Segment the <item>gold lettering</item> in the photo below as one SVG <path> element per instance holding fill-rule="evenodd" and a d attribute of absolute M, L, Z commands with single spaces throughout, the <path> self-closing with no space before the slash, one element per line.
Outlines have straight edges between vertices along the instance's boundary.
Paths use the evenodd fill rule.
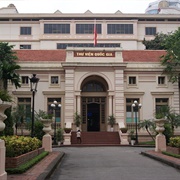
<path fill-rule="evenodd" d="M 112 58 L 113 54 L 111 53 L 106 53 L 106 56 L 110 57 L 111 56 Z"/>
<path fill-rule="evenodd" d="M 84 52 L 77 52 L 77 56 L 84 56 Z"/>
<path fill-rule="evenodd" d="M 94 56 L 103 57 L 105 56 L 105 53 L 101 52 L 99 52 L 94 54 L 96 55 Z"/>

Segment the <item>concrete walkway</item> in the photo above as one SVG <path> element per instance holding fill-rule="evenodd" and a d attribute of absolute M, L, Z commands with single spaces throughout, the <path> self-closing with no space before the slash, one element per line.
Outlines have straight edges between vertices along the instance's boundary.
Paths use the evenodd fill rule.
<path fill-rule="evenodd" d="M 148 161 L 147 157 L 142 156 L 141 153 L 142 154 L 151 158 L 162 162 L 170 166 L 166 167 L 161 167 L 165 168 L 169 168 L 164 171 L 166 171 L 166 174 L 168 169 L 170 174 L 173 170 L 174 168 L 175 172 L 173 175 L 175 178 L 178 172 L 180 178 L 180 160 L 180 159 L 179 159 L 164 155 L 160 153 L 154 152 L 153 148 L 149 149 L 150 148 L 134 147 L 122 147 L 118 146 L 120 147 L 66 147 L 54 148 L 52 153 L 51 153 L 40 162 L 25 173 L 20 175 L 8 175 L 8 180 L 43 180 L 48 179 L 57 180 L 60 174 L 58 170 L 58 168 L 62 168 L 63 169 L 64 167 L 62 163 L 62 167 L 58 167 L 58 164 L 61 162 L 62 158 L 66 161 L 66 153 L 68 158 L 71 158 L 70 152 L 74 152 L 77 151 L 79 155 L 83 156 L 82 154 L 84 151 L 84 157 L 88 152 L 88 157 L 90 156 L 92 159 L 89 160 L 94 161 L 98 164 L 98 160 L 95 155 L 96 155 L 102 158 L 100 159 L 107 157 L 105 156 L 110 156 L 107 158 L 113 158 L 113 162 L 107 161 L 106 162 L 106 166 L 115 166 L 115 167 L 120 163 L 124 162 L 124 165 L 120 168 L 124 168 L 124 171 L 126 171 L 127 175 L 129 170 L 128 164 L 125 163 L 129 160 L 130 160 L 132 165 L 132 161 L 133 162 L 133 166 L 140 166 L 134 161 L 137 160 L 132 158 L 136 156 L 137 156 L 139 161 L 142 163 L 141 161 L 143 160 Z M 77 162 L 79 161 L 79 157 L 76 156 L 74 157 Z M 180 179 L 178 178 L 174 179 L 171 175 L 171 179 L 166 179 L 169 180 L 175 180 Z M 129 154 L 134 152 L 136 153 L 133 155 Z M 120 159 L 116 158 L 116 157 L 122 156 Z M 159 163 L 161 164 L 158 168 L 162 169 L 160 167 L 163 163 Z M 151 168 L 150 163 L 147 168 Z M 141 171 L 145 171 L 144 167 Z M 123 176 L 120 180 L 124 180 Z M 149 180 L 148 176 L 145 180 Z M 152 160 L 154 161 L 150 161 L 151 163 L 156 161 Z M 133 170 L 137 169 L 140 167 L 137 167 Z M 110 152 L 107 155 L 106 152 Z M 98 171 L 102 171 L 99 168 Z M 52 174 L 53 172 L 53 176 L 50 178 Z M 60 178 L 63 180 L 63 176 Z M 54 172 L 55 168 L 57 170 Z M 73 178 L 68 178 L 71 180 Z M 117 156 L 116 152 L 119 155 Z M 102 167 L 103 171 L 105 170 Z M 66 175 L 69 177 L 69 174 Z M 158 170 L 157 168 L 157 172 L 158 174 Z M 168 177 L 169 174 L 168 173 L 167 176 Z M 123 167 L 126 166 L 127 164 L 127 167 Z M 135 177 L 134 179 L 131 180 L 135 180 Z M 145 170 L 148 171 L 148 169 Z M 113 180 L 113 178 L 110 179 Z M 72 156 L 73 158 L 73 153 Z M 75 171 L 77 170 L 76 168 Z M 66 179 L 65 177 L 64 180 Z"/>

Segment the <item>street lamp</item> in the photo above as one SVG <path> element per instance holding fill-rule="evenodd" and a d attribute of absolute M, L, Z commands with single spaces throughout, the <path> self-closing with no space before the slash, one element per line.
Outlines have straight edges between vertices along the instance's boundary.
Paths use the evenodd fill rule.
<path fill-rule="evenodd" d="M 54 116 L 55 120 L 54 129 L 54 145 L 57 145 L 56 138 L 56 110 L 61 107 L 61 104 L 58 104 L 56 100 L 54 100 L 52 104 L 51 105 L 51 106 L 54 110 Z"/>
<path fill-rule="evenodd" d="M 138 144 L 138 135 L 137 128 L 138 130 L 137 123 L 137 114 L 138 110 L 142 107 L 142 104 L 140 104 L 135 100 L 133 104 L 132 103 L 133 110 L 135 113 L 135 119 L 136 133 L 136 144 Z"/>
<path fill-rule="evenodd" d="M 37 85 L 39 80 L 40 79 L 36 77 L 36 74 L 33 74 L 31 78 L 29 78 L 30 80 L 30 85 L 32 93 L 32 122 L 31 133 L 31 137 L 34 137 L 34 104 L 35 96 L 35 92 L 37 92 Z"/>

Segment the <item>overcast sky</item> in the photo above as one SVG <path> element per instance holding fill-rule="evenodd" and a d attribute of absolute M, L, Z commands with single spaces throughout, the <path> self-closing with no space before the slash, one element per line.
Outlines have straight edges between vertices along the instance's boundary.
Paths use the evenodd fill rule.
<path fill-rule="evenodd" d="M 93 13 L 114 13 L 118 10 L 119 10 L 123 13 L 144 13 L 149 3 L 154 1 L 156 0 L 0 0 L 0 8 L 5 7 L 6 7 L 11 3 L 15 5 L 19 13 L 53 13 L 57 10 L 61 11 L 63 13 L 83 13 L 89 10 Z"/>

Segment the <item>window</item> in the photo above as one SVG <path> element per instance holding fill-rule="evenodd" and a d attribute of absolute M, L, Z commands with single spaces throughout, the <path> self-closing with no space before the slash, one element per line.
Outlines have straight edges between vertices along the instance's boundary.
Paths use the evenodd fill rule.
<path fill-rule="evenodd" d="M 136 77 L 134 76 L 130 76 L 129 79 L 129 85 L 136 85 Z"/>
<path fill-rule="evenodd" d="M 135 116 L 135 112 L 133 112 L 132 104 L 133 104 L 135 100 L 139 103 L 140 103 L 139 100 L 140 99 L 136 99 L 126 98 L 126 122 L 129 123 L 135 123 L 136 121 Z M 139 113 L 137 113 L 137 123 L 139 120 Z"/>
<path fill-rule="evenodd" d="M 57 76 L 51 76 L 51 84 L 59 84 L 59 77 Z"/>
<path fill-rule="evenodd" d="M 68 47 L 94 47 L 94 43 L 67 43 L 69 44 L 63 43 L 57 43 L 57 49 L 66 49 Z M 99 43 L 98 42 L 97 47 L 121 47 L 121 44 L 119 43 Z"/>
<path fill-rule="evenodd" d="M 91 81 L 87 83 L 83 86 L 82 91 L 85 92 L 104 92 L 105 90 L 105 88 L 103 84 L 99 82 L 93 81 Z"/>
<path fill-rule="evenodd" d="M 20 49 L 31 49 L 31 45 L 20 45 Z"/>
<path fill-rule="evenodd" d="M 156 108 L 156 112 L 157 112 L 164 106 L 168 106 L 169 99 L 167 98 L 157 98 L 155 99 L 156 103 L 156 107 L 154 108 Z"/>
<path fill-rule="evenodd" d="M 94 32 L 94 24 L 76 24 L 76 34 L 93 34 Z M 97 34 L 101 34 L 101 24 L 96 24 L 96 28 Z"/>
<path fill-rule="evenodd" d="M 29 77 L 27 76 L 22 76 L 21 79 L 22 84 L 29 84 Z"/>
<path fill-rule="evenodd" d="M 145 30 L 145 35 L 155 35 L 156 33 L 156 27 L 146 27 Z"/>
<path fill-rule="evenodd" d="M 59 105 L 60 103 L 61 105 L 61 98 L 48 98 L 47 101 L 48 105 L 47 103 L 47 107 L 48 113 L 53 114 L 54 112 L 53 111 L 53 107 L 52 109 L 51 105 L 54 101 L 55 99 Z M 56 122 L 61 122 L 61 107 L 57 107 L 55 111 L 55 116 Z"/>
<path fill-rule="evenodd" d="M 19 104 L 22 110 L 23 108 L 23 112 L 26 112 L 24 114 L 23 121 L 28 122 L 30 122 L 31 118 L 31 98 L 18 98 L 18 106 Z"/>
<path fill-rule="evenodd" d="M 20 27 L 20 35 L 31 35 L 31 27 Z"/>
<path fill-rule="evenodd" d="M 108 24 L 107 27 L 107 33 L 110 34 L 133 34 L 133 24 Z"/>
<path fill-rule="evenodd" d="M 70 24 L 44 24 L 44 34 L 70 34 Z"/>
<path fill-rule="evenodd" d="M 162 85 L 165 84 L 165 76 L 159 76 L 158 79 L 158 85 Z"/>

